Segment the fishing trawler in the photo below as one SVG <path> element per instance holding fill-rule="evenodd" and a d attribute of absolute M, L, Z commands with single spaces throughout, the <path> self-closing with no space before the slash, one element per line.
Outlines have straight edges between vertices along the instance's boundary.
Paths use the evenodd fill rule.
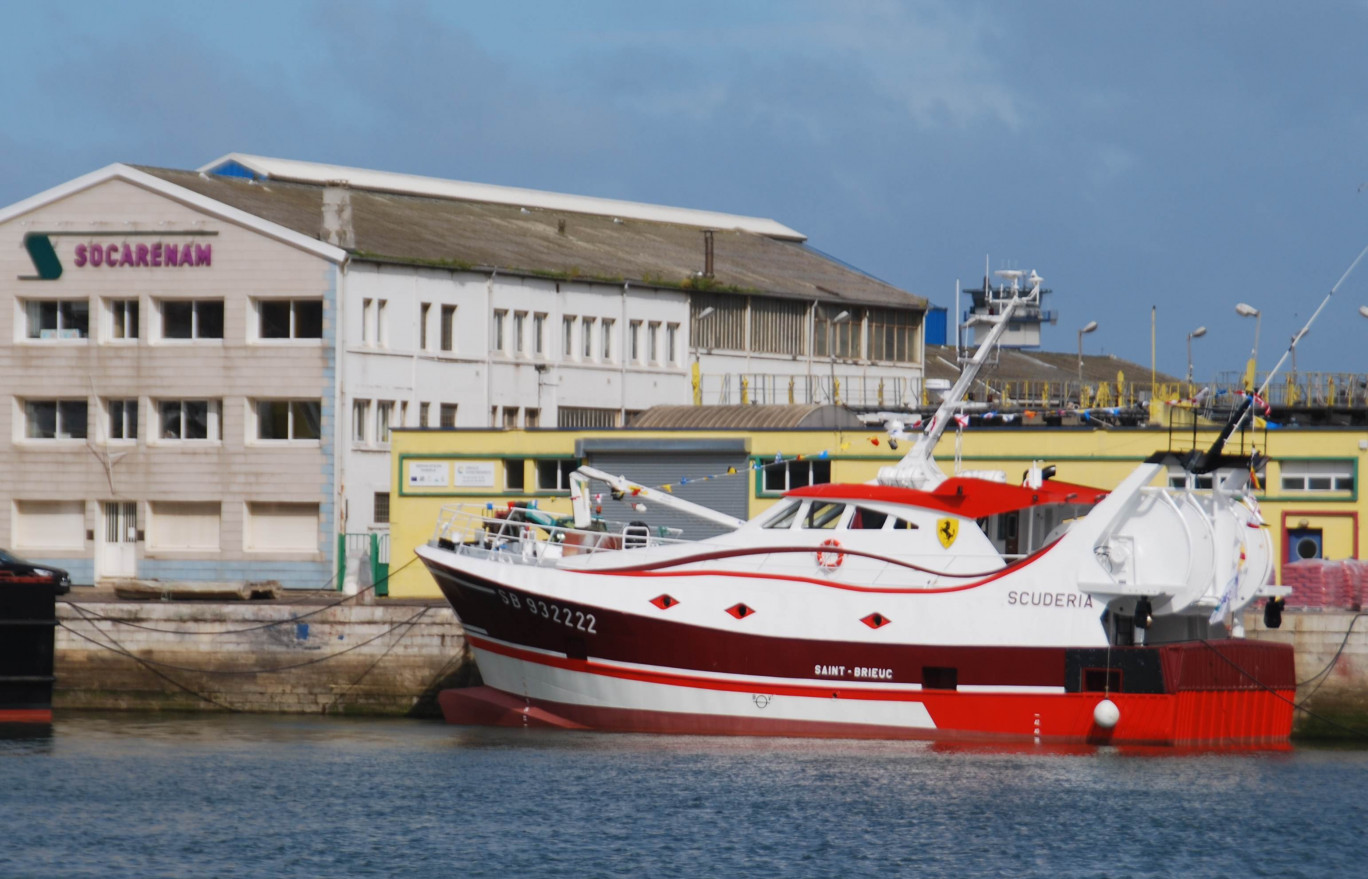
<path fill-rule="evenodd" d="M 904 458 L 868 484 L 824 484 L 797 489 L 747 523 L 704 509 L 694 511 L 731 530 L 691 542 L 638 525 L 611 527 L 591 515 L 589 479 L 602 479 L 620 493 L 688 507 L 685 501 L 585 467 L 572 480 L 573 521 L 526 509 L 443 508 L 432 542 L 416 550 L 465 627 L 484 686 L 442 692 L 439 699 L 448 722 L 645 732 L 990 741 L 1241 746 L 1285 742 L 1290 734 L 1295 686 L 1291 647 L 1241 638 L 1240 612 L 1261 596 L 1273 599 L 1271 542 L 1249 487 L 1251 460 L 1220 454 L 1237 421 L 1234 416 L 1212 450 L 1153 455 L 1113 489 L 1100 489 L 1054 479 L 1054 468 L 1037 461 L 1016 484 L 1001 473 L 942 473 L 931 453 L 1016 308 L 1038 300 L 1041 280 L 1034 272 L 1017 289 L 946 398 Z M 1216 474 L 1212 489 L 1158 486 L 1174 462 L 1191 474 Z"/>

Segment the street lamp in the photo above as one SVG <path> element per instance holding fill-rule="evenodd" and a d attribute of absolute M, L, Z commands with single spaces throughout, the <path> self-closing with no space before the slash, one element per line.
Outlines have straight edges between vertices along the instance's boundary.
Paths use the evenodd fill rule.
<path fill-rule="evenodd" d="M 1077 331 L 1078 337 L 1078 376 L 1079 384 L 1080 406 L 1082 401 L 1083 375 L 1083 335 L 1095 331 L 1098 327 L 1097 321 L 1090 321 L 1083 327 Z"/>
<path fill-rule="evenodd" d="M 1187 334 L 1187 375 L 1186 379 L 1189 386 L 1192 384 L 1193 374 L 1193 363 L 1191 345 L 1192 338 L 1199 338 L 1205 335 L 1207 331 L 1206 326 L 1200 326 L 1193 331 Z"/>
<path fill-rule="evenodd" d="M 834 360 L 833 329 L 835 325 L 849 320 L 851 316 L 849 310 L 843 310 L 828 322 L 827 331 L 827 345 L 830 363 L 831 388 L 830 397 L 833 403 L 837 402 L 835 391 Z"/>
<path fill-rule="evenodd" d="M 1261 313 L 1259 309 L 1242 302 L 1236 305 L 1235 309 L 1238 314 L 1245 317 L 1254 317 L 1256 321 L 1256 326 L 1253 346 L 1246 374 L 1246 390 L 1253 390 L 1256 377 L 1258 344 L 1259 340 L 1259 332 L 1261 324 Z"/>

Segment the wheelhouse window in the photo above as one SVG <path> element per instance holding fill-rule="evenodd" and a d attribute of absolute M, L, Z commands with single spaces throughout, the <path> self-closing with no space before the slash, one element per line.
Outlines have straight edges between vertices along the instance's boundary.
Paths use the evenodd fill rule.
<path fill-rule="evenodd" d="M 296 300 L 258 300 L 259 336 L 263 339 L 321 339 L 323 326 L 323 302 L 317 298 Z"/>
<path fill-rule="evenodd" d="M 804 517 L 802 527 L 806 529 L 835 529 L 845 510 L 845 503 L 814 500 L 810 504 Z"/>
<path fill-rule="evenodd" d="M 889 518 L 888 513 L 864 507 L 858 506 L 855 509 L 848 527 L 851 530 L 882 530 Z"/>
<path fill-rule="evenodd" d="M 222 300 L 163 300 L 160 304 L 162 323 L 162 337 L 166 339 L 224 339 L 224 304 Z"/>
<path fill-rule="evenodd" d="M 790 499 L 777 504 L 771 518 L 764 522 L 763 527 L 769 529 L 789 529 L 792 525 L 801 506 L 801 501 Z"/>
<path fill-rule="evenodd" d="M 220 405 L 218 400 L 163 400 L 158 403 L 160 426 L 159 437 L 164 440 L 220 440 Z"/>
<path fill-rule="evenodd" d="M 320 438 L 321 404 L 316 400 L 264 400 L 256 402 L 257 438 L 261 440 L 316 440 Z"/>
<path fill-rule="evenodd" d="M 30 300 L 25 302 L 26 334 L 28 339 L 54 340 L 61 339 L 87 339 L 89 335 L 89 301 L 82 299 L 65 300 Z"/>
<path fill-rule="evenodd" d="M 88 417 L 88 402 L 84 400 L 31 400 L 25 402 L 26 437 L 32 439 L 83 439 L 87 437 Z"/>

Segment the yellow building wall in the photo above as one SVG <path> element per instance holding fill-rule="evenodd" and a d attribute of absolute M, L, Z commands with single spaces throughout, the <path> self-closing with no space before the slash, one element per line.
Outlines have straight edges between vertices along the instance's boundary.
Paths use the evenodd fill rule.
<path fill-rule="evenodd" d="M 874 479 L 879 467 L 896 463 L 909 447 L 890 448 L 887 436 L 875 431 L 397 430 L 391 436 L 391 513 L 389 594 L 393 597 L 440 597 L 435 583 L 413 554 L 413 548 L 430 540 L 443 504 L 505 505 L 535 500 L 539 508 L 555 514 L 570 514 L 568 492 L 506 491 L 505 461 L 524 461 L 524 486 L 535 486 L 534 458 L 574 459 L 577 439 L 631 436 L 638 439 L 744 438 L 752 466 L 762 466 L 780 456 L 830 459 L 832 482 L 865 482 Z M 1269 458 L 1257 497 L 1272 534 L 1276 562 L 1280 565 L 1286 550 L 1286 529 L 1321 528 L 1324 558 L 1356 558 L 1360 555 L 1358 474 L 1368 446 L 1363 430 L 1304 429 L 1262 432 L 1230 441 L 1227 454 L 1248 453 L 1252 445 Z M 1056 465 L 1058 479 L 1111 490 L 1139 463 L 1159 450 L 1193 448 L 1192 430 L 1120 429 L 1007 427 L 967 429 L 959 439 L 949 432 L 937 447 L 936 458 L 945 473 L 954 473 L 957 449 L 963 470 L 1001 470 L 1016 484 L 1033 461 Z M 1282 491 L 1280 465 L 1281 460 L 1349 462 L 1354 488 L 1340 491 Z M 759 475 L 755 470 L 716 477 L 748 481 L 752 517 L 778 499 L 759 492 Z M 1195 445 L 1205 450 L 1215 439 L 1215 431 L 1200 430 Z M 618 517 L 605 500 L 605 515 Z"/>

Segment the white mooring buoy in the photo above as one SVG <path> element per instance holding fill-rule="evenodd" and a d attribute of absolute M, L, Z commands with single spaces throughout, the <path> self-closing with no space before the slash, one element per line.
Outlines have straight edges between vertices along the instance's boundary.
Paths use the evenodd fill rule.
<path fill-rule="evenodd" d="M 1093 714 L 1095 723 L 1103 729 L 1112 729 L 1119 722 L 1120 714 L 1118 706 L 1109 699 L 1105 699 L 1096 704 Z"/>

